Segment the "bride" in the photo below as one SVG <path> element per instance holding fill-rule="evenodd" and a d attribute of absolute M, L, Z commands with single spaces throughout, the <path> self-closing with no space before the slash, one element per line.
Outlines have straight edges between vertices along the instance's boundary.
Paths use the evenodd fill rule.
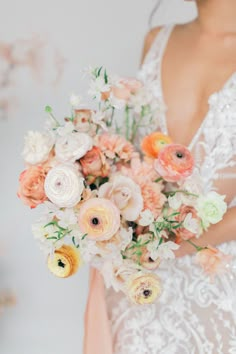
<path fill-rule="evenodd" d="M 148 33 L 145 41 L 142 67 L 138 76 L 146 82 L 153 83 L 154 90 L 153 95 L 166 109 L 157 118 L 152 130 L 160 129 L 164 133 L 170 135 L 173 141 L 188 146 L 194 155 L 196 163 L 204 183 L 205 191 L 215 189 L 220 193 L 225 195 L 229 208 L 223 220 L 218 224 L 213 226 L 195 243 L 201 245 L 216 245 L 226 253 L 236 256 L 236 78 L 236 0 L 196 0 L 199 15 L 195 21 L 182 25 L 171 25 L 153 29 Z M 165 279 L 165 286 L 161 297 L 156 304 L 140 307 L 131 305 L 124 295 L 110 290 L 106 294 L 106 309 L 102 293 L 101 283 L 96 272 L 92 273 L 91 288 L 86 317 L 85 354 L 236 354 L 236 268 L 234 260 L 226 273 L 211 283 L 192 259 L 193 247 L 184 241 L 176 253 L 177 259 L 171 264 L 162 264 L 158 270 L 159 276 Z M 96 297 L 96 307 L 92 307 L 92 296 Z M 93 328 L 87 324 L 92 318 Z"/>

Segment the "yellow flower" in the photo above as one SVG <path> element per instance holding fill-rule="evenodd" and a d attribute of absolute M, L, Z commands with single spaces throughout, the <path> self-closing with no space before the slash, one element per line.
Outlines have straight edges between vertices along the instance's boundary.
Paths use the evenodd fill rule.
<path fill-rule="evenodd" d="M 133 303 L 142 305 L 145 304 L 150 304 L 154 303 L 156 299 L 160 296 L 161 292 L 161 286 L 159 278 L 154 274 L 139 272 L 130 278 L 127 283 L 127 292 L 129 297 Z"/>
<path fill-rule="evenodd" d="M 55 251 L 53 256 L 48 255 L 48 260 L 47 262 L 49 270 L 56 276 L 62 278 L 66 278 L 75 274 L 80 266 L 82 262 L 81 259 L 78 249 L 73 246 L 63 245 L 61 248 Z"/>

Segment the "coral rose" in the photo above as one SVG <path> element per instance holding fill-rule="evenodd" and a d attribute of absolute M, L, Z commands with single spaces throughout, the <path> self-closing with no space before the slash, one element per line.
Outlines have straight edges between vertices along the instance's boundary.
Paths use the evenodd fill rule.
<path fill-rule="evenodd" d="M 178 240 L 178 235 L 181 239 L 185 240 L 188 240 L 194 237 L 196 237 L 200 236 L 201 232 L 201 220 L 197 213 L 196 209 L 194 207 L 190 206 L 183 205 L 180 210 L 180 213 L 177 217 L 178 222 L 183 223 L 183 227 L 177 229 L 176 231 Z"/>
<path fill-rule="evenodd" d="M 110 167 L 108 163 L 107 164 L 106 159 L 104 155 L 98 147 L 94 146 L 89 152 L 87 152 L 85 156 L 79 161 L 82 167 L 82 171 L 85 177 L 89 176 L 89 183 L 93 183 L 97 176 L 98 177 L 106 177 L 109 175 Z"/>
<path fill-rule="evenodd" d="M 228 264 L 232 258 L 230 255 L 226 255 L 219 250 L 210 246 L 206 247 L 208 248 L 203 249 L 197 253 L 196 258 L 197 263 L 201 266 L 206 273 L 212 277 L 218 273 L 221 273 L 225 271 Z"/>
<path fill-rule="evenodd" d="M 141 143 L 141 148 L 145 155 L 149 156 L 147 157 L 157 158 L 161 149 L 168 144 L 171 144 L 172 142 L 170 137 L 161 133 L 162 132 L 155 132 L 145 137 L 144 138 Z"/>
<path fill-rule="evenodd" d="M 159 153 L 158 159 L 155 160 L 154 165 L 156 170 L 166 181 L 171 182 L 176 182 L 188 177 L 192 174 L 194 166 L 194 160 L 189 150 L 185 146 L 178 144 L 171 144 L 164 147 Z"/>
<path fill-rule="evenodd" d="M 24 203 L 32 208 L 36 207 L 40 204 L 47 200 L 47 197 L 44 190 L 44 184 L 46 176 L 46 170 L 41 166 L 31 166 L 31 167 L 24 171 L 20 174 L 19 182 L 20 182 L 19 188 L 17 193 L 19 197 Z"/>

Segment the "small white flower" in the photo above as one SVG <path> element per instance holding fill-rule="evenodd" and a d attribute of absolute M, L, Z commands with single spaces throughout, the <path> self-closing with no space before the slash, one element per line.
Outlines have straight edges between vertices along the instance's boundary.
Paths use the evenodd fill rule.
<path fill-rule="evenodd" d="M 57 132 L 58 135 L 62 137 L 65 137 L 71 135 L 75 129 L 75 127 L 71 121 L 68 122 L 67 122 L 62 126 L 58 127 Z"/>
<path fill-rule="evenodd" d="M 172 196 L 168 197 L 168 201 L 170 208 L 172 208 L 174 210 L 178 210 L 180 207 L 182 203 L 182 198 L 181 193 L 175 193 L 175 195 L 171 197 Z"/>
<path fill-rule="evenodd" d="M 77 218 L 73 209 L 71 208 L 67 208 L 63 210 L 59 210 L 56 214 L 57 218 L 59 219 L 58 223 L 60 227 L 65 228 L 65 229 L 71 227 L 69 226 L 77 223 Z"/>
<path fill-rule="evenodd" d="M 105 83 L 104 78 L 101 76 L 100 76 L 95 79 L 91 81 L 90 86 L 90 90 L 89 88 L 88 94 L 94 97 L 98 100 L 101 100 L 101 97 L 102 93 L 111 91 L 110 90 L 110 85 Z"/>
<path fill-rule="evenodd" d="M 99 254 L 99 250 L 97 246 L 96 247 L 96 242 L 85 237 L 83 240 L 81 238 L 80 243 L 80 249 L 81 255 L 83 259 L 86 263 L 90 263 L 97 254 Z"/>
<path fill-rule="evenodd" d="M 220 195 L 213 191 L 211 192 L 210 192 L 206 195 L 202 195 L 198 198 L 196 208 L 198 215 L 202 220 L 203 227 L 204 229 L 208 228 L 211 224 L 215 224 L 222 220 L 223 216 L 227 210 L 227 205 L 224 200 L 225 196 Z"/>
<path fill-rule="evenodd" d="M 63 242 L 61 241 L 56 241 L 55 243 L 55 239 L 49 239 L 47 238 L 53 237 L 57 237 L 56 233 L 57 229 L 54 225 L 50 225 L 46 227 L 44 223 L 39 222 L 32 225 L 32 232 L 35 238 L 39 243 L 40 248 L 44 253 L 44 254 L 48 255 L 53 253 L 55 249 L 57 249 L 61 247 Z"/>
<path fill-rule="evenodd" d="M 141 226 L 145 226 L 143 227 L 151 225 L 154 221 L 154 216 L 152 212 L 148 209 L 144 210 L 144 211 L 140 213 L 141 218 L 139 219 L 138 224 Z"/>
<path fill-rule="evenodd" d="M 48 159 L 49 155 L 50 152 L 54 144 L 54 137 L 52 134 L 46 133 L 42 133 L 35 131 L 29 131 L 27 135 L 25 137 L 25 143 L 22 155 L 26 163 L 33 165 L 38 164 L 44 162 Z"/>
<path fill-rule="evenodd" d="M 125 250 L 127 246 L 131 243 L 133 234 L 133 231 L 131 227 L 129 228 L 128 229 L 128 230 L 122 227 L 121 227 L 119 231 L 119 233 L 122 239 L 120 246 L 121 251 L 122 250 Z"/>
<path fill-rule="evenodd" d="M 44 186 L 46 194 L 50 201 L 51 201 L 59 207 L 64 207 L 71 208 L 75 206 L 81 199 L 81 195 L 84 189 L 84 179 L 79 175 L 74 166 L 66 165 L 58 165 L 50 170 L 47 175 Z"/>
<path fill-rule="evenodd" d="M 187 230 L 194 234 L 199 234 L 199 223 L 197 219 L 192 217 L 192 214 L 190 213 L 188 213 L 185 218 L 183 223 L 183 227 Z"/>
<path fill-rule="evenodd" d="M 171 241 L 167 241 L 158 246 L 158 245 L 158 241 L 154 241 L 153 244 L 154 244 L 152 248 L 150 245 L 150 254 L 152 259 L 155 260 L 158 258 L 167 260 L 168 259 L 174 259 L 175 257 L 175 255 L 173 251 L 178 249 L 180 246 L 175 243 Z M 157 249 L 157 245 L 158 247 Z"/>
<path fill-rule="evenodd" d="M 82 104 L 82 97 L 74 94 L 73 93 L 70 97 L 70 103 L 72 107 L 76 109 L 76 108 L 78 109 Z"/>
<path fill-rule="evenodd" d="M 106 120 L 106 116 L 104 112 L 99 112 L 99 111 L 97 112 L 92 112 L 91 121 L 95 124 L 99 126 L 105 131 L 109 130 L 108 129 L 104 121 Z"/>
<path fill-rule="evenodd" d="M 93 140 L 88 134 L 84 133 L 75 132 L 70 135 L 63 136 L 58 138 L 56 142 L 55 149 L 56 158 L 60 161 L 63 162 L 72 162 L 72 163 L 81 158 L 90 150 L 92 149 L 93 145 Z"/>

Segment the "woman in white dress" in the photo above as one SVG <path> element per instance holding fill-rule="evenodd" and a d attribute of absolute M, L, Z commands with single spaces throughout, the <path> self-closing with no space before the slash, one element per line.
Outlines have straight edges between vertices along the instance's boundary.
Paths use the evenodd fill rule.
<path fill-rule="evenodd" d="M 193 22 L 183 25 L 171 25 L 151 30 L 147 35 L 144 47 L 144 62 L 139 74 L 144 81 L 153 83 L 154 91 L 154 98 L 167 108 L 164 113 L 159 115 L 150 130 L 159 130 L 171 136 L 173 141 L 186 145 L 193 153 L 203 181 L 206 192 L 213 189 L 225 195 L 229 208 L 222 222 L 212 227 L 195 243 L 202 245 L 216 245 L 226 253 L 236 256 L 236 103 L 236 0 L 196 0 L 199 16 Z M 124 295 L 110 290 L 107 295 L 107 306 L 112 334 L 113 354 L 236 354 L 236 272 L 234 259 L 227 274 L 219 276 L 213 284 L 202 272 L 199 266 L 195 264 L 192 254 L 195 250 L 184 241 L 176 254 L 178 258 L 172 263 L 162 264 L 156 273 L 163 279 L 164 290 L 157 304 L 145 306 L 132 306 Z M 97 352 L 92 354 L 103 354 L 97 347 Z"/>

